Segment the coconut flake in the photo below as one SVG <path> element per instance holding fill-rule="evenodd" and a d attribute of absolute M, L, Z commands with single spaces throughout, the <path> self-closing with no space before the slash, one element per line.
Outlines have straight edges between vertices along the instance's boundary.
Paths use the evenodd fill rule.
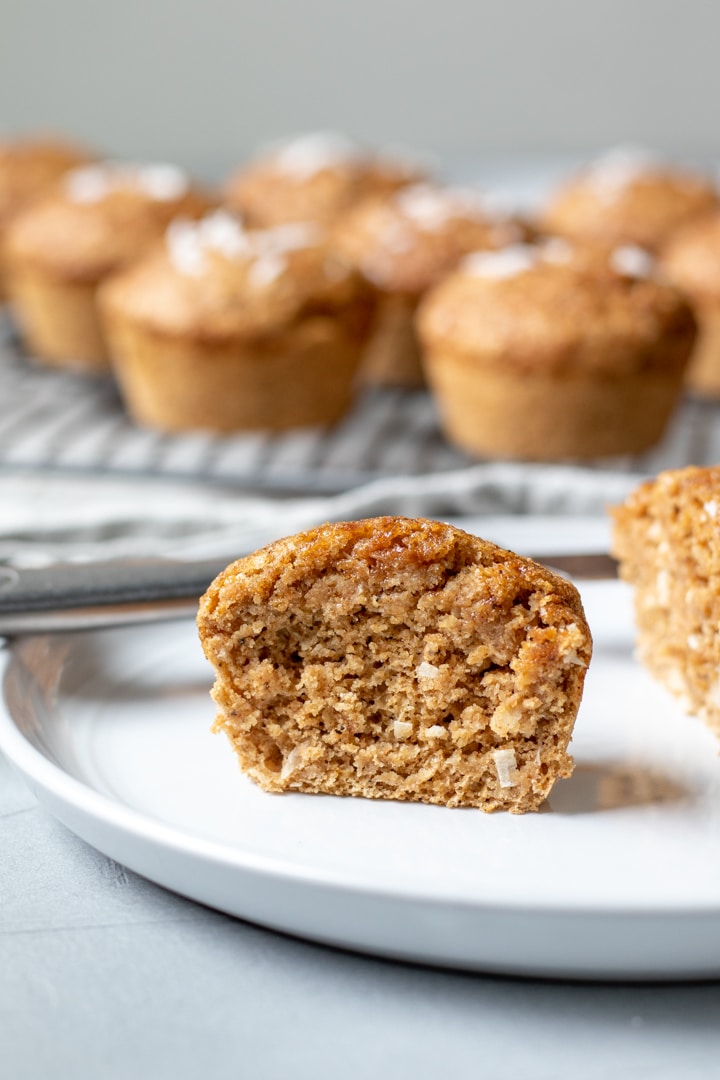
<path fill-rule="evenodd" d="M 432 725 L 425 730 L 425 736 L 428 738 L 438 738 L 445 737 L 447 733 L 447 729 L 441 725 Z"/>
<path fill-rule="evenodd" d="M 247 236 L 240 222 L 226 211 L 218 210 L 197 221 L 181 218 L 172 221 L 166 232 L 166 245 L 171 263 L 181 274 L 196 277 L 201 274 L 205 264 L 205 257 L 208 252 L 214 251 L 231 260 L 249 256 L 251 251 Z"/>
<path fill-rule="evenodd" d="M 714 500 L 709 500 L 703 503 L 703 508 L 705 512 L 709 518 L 716 518 L 718 511 L 718 503 Z"/>
<path fill-rule="evenodd" d="M 361 152 L 355 143 L 343 135 L 331 132 L 316 132 L 301 136 L 283 144 L 275 150 L 271 157 L 276 168 L 299 181 L 306 180 L 323 170 L 356 164 L 362 157 Z"/>
<path fill-rule="evenodd" d="M 185 195 L 189 185 L 187 176 L 182 170 L 172 164 L 160 164 L 142 165 L 112 162 L 85 166 L 70 171 L 65 178 L 64 184 L 67 196 L 72 202 L 89 204 L 98 202 L 122 188 L 135 187 L 155 201 L 171 201 Z"/>
<path fill-rule="evenodd" d="M 395 203 L 403 215 L 423 230 L 431 232 L 440 230 L 448 221 L 464 217 L 481 221 L 498 215 L 488 205 L 484 196 L 479 192 L 470 188 L 437 188 L 429 184 L 415 184 L 401 190 L 395 197 Z"/>
<path fill-rule="evenodd" d="M 393 722 L 393 732 L 395 737 L 399 739 L 406 739 L 412 736 L 413 730 L 413 725 L 409 722 L 397 720 Z"/>
<path fill-rule="evenodd" d="M 252 264 L 248 273 L 248 279 L 253 285 L 262 288 L 271 284 L 287 269 L 287 259 L 282 253 L 270 253 L 259 256 Z"/>
<path fill-rule="evenodd" d="M 530 245 L 524 244 L 516 244 L 498 251 L 486 252 L 475 252 L 465 258 L 462 263 L 462 269 L 470 275 L 490 279 L 501 280 L 518 276 L 532 268 L 539 261 L 540 253 L 538 249 Z"/>
<path fill-rule="evenodd" d="M 654 273 L 655 263 L 649 252 L 637 245 L 623 245 L 614 249 L 610 257 L 610 266 L 618 272 L 629 277 L 640 279 L 649 278 Z"/>
<path fill-rule="evenodd" d="M 644 148 L 636 146 L 619 146 L 608 151 L 602 155 L 591 165 L 588 176 L 591 185 L 599 195 L 610 201 L 615 198 L 629 185 L 657 169 L 658 160 L 656 155 Z"/>
<path fill-rule="evenodd" d="M 493 752 L 493 757 L 498 777 L 499 783 L 501 788 L 507 788 L 516 786 L 518 782 L 517 760 L 513 749 L 498 749 Z"/>

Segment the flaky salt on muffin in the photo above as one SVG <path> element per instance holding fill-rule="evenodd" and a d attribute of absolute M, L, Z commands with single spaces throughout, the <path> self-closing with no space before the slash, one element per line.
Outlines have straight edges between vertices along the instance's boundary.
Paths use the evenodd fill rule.
<path fill-rule="evenodd" d="M 666 277 L 685 293 L 692 303 L 699 325 L 699 335 L 687 375 L 688 385 L 699 394 L 714 398 L 720 397 L 720 211 L 679 230 L 661 252 L 660 265 Z"/>
<path fill-rule="evenodd" d="M 608 252 L 571 246 L 557 239 L 535 247 L 518 245 L 499 252 L 474 254 L 422 301 L 418 322 L 427 375 L 438 402 L 441 420 L 448 439 L 472 455 L 539 460 L 584 458 L 644 451 L 660 439 L 681 392 L 684 374 L 695 338 L 696 324 L 688 303 L 676 289 L 653 277 L 653 261 L 641 249 L 625 246 Z"/>
<path fill-rule="evenodd" d="M 613 552 L 620 561 L 620 576 L 633 586 L 639 657 L 657 679 L 680 701 L 687 712 L 700 717 L 720 737 L 720 466 L 692 467 L 660 473 L 658 477 L 639 486 L 614 512 Z"/>
<path fill-rule="evenodd" d="M 171 224 L 164 244 L 148 258 L 110 281 L 102 290 L 100 302 L 113 357 L 113 368 L 128 409 L 136 422 L 165 430 L 208 429 L 219 431 L 268 428 L 277 430 L 304 425 L 333 424 L 350 406 L 354 377 L 367 337 L 374 301 L 366 285 L 349 266 L 327 249 L 323 230 L 318 225 L 296 224 L 265 230 L 246 230 L 230 215 L 220 210 L 196 222 L 181 220 Z"/>
<path fill-rule="evenodd" d="M 668 240 L 674 231 L 688 223 L 718 209 L 720 202 L 716 188 L 710 179 L 697 172 L 667 165 L 646 151 L 633 148 L 617 148 L 601 157 L 583 173 L 567 182 L 553 197 L 541 216 L 540 226 L 547 232 L 576 239 L 612 244 L 636 244 L 655 252 Z"/>
<path fill-rule="evenodd" d="M 419 179 L 420 171 L 412 164 L 396 159 L 374 155 L 341 134 L 319 132 L 300 136 L 270 148 L 232 176 L 226 184 L 224 202 L 228 209 L 241 216 L 248 226 L 265 227 L 301 221 L 315 221 L 328 225 L 363 197 L 376 193 L 391 192 Z"/>
<path fill-rule="evenodd" d="M 266 791 L 321 793 L 523 812 L 537 809 L 558 779 L 573 770 L 567 750 L 593 645 L 578 593 L 570 583 L 537 564 L 446 524 L 422 519 L 381 517 L 362 521 L 326 525 L 277 542 L 229 566 L 210 587 L 200 603 L 198 623 L 203 649 L 217 672 L 213 695 L 219 709 L 215 729 L 226 733 L 245 772 Z"/>
<path fill-rule="evenodd" d="M 2 248 L 5 234 L 12 220 L 25 208 L 48 192 L 65 173 L 89 161 L 92 156 L 85 150 L 61 139 L 47 138 L 27 138 L 0 142 L 0 300 L 4 299 L 6 290 Z"/>
<path fill-rule="evenodd" d="M 368 384 L 419 387 L 425 384 L 419 345 L 414 324 L 416 309 L 421 297 L 471 251 L 499 248 L 525 238 L 524 228 L 493 204 L 490 198 L 473 189 L 444 187 L 423 183 L 409 186 L 388 195 L 377 195 L 362 201 L 341 218 L 333 231 L 333 245 L 375 286 L 379 299 L 375 328 L 361 370 L 361 379 Z"/>
<path fill-rule="evenodd" d="M 9 289 L 14 311 L 29 351 L 48 364 L 102 371 L 108 368 L 107 348 L 96 306 L 97 291 L 103 280 L 135 260 L 161 239 L 169 221 L 179 214 L 196 217 L 209 208 L 209 198 L 192 188 L 184 171 L 170 165 L 136 165 L 109 162 L 69 171 L 56 193 L 31 207 L 14 221 L 8 231 L 5 249 Z"/>

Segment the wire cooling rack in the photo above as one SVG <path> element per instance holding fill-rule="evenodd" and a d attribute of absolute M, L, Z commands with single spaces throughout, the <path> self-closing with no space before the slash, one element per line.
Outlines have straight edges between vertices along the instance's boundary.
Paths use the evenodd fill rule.
<path fill-rule="evenodd" d="M 472 464 L 470 459 L 444 441 L 431 395 L 421 391 L 381 390 L 364 392 L 344 420 L 331 430 L 301 429 L 283 434 L 255 433 L 221 437 L 208 433 L 168 435 L 136 427 L 126 416 L 112 380 L 42 367 L 25 354 L 6 314 L 0 317 L 0 468 L 77 471 L 186 478 L 227 483 L 258 491 L 318 494 L 343 491 L 370 480 L 393 475 L 417 475 L 453 470 Z M 720 461 L 720 406 L 688 399 L 679 409 L 663 443 L 648 455 L 600 461 L 577 466 L 591 475 L 596 468 L 649 473 L 686 464 L 708 464 Z"/>

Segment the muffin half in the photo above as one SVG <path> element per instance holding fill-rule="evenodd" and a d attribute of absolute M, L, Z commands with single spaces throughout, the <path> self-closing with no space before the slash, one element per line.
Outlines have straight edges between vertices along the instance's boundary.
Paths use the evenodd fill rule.
<path fill-rule="evenodd" d="M 569 775 L 573 763 L 567 752 L 591 651 L 591 638 L 577 591 L 570 583 L 542 567 L 451 526 L 423 519 L 385 517 L 328 525 L 278 541 L 228 567 L 210 587 L 200 603 L 198 623 L 203 649 L 217 672 L 213 696 L 219 709 L 215 730 L 225 730 L 245 772 L 266 790 L 336 794 L 523 812 L 538 809 L 558 777 Z"/>

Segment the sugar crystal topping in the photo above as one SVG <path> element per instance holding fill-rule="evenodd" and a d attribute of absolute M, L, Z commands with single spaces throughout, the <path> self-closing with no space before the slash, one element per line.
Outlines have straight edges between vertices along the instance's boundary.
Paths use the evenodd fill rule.
<path fill-rule="evenodd" d="M 156 201 L 165 202 L 180 198 L 188 191 L 189 183 L 186 174 L 179 168 L 170 164 L 157 164 L 143 165 L 115 162 L 107 162 L 99 164 L 84 166 L 70 171 L 65 178 L 65 191 L 72 202 L 89 204 L 99 202 L 108 196 L 124 188 L 134 188 Z"/>

